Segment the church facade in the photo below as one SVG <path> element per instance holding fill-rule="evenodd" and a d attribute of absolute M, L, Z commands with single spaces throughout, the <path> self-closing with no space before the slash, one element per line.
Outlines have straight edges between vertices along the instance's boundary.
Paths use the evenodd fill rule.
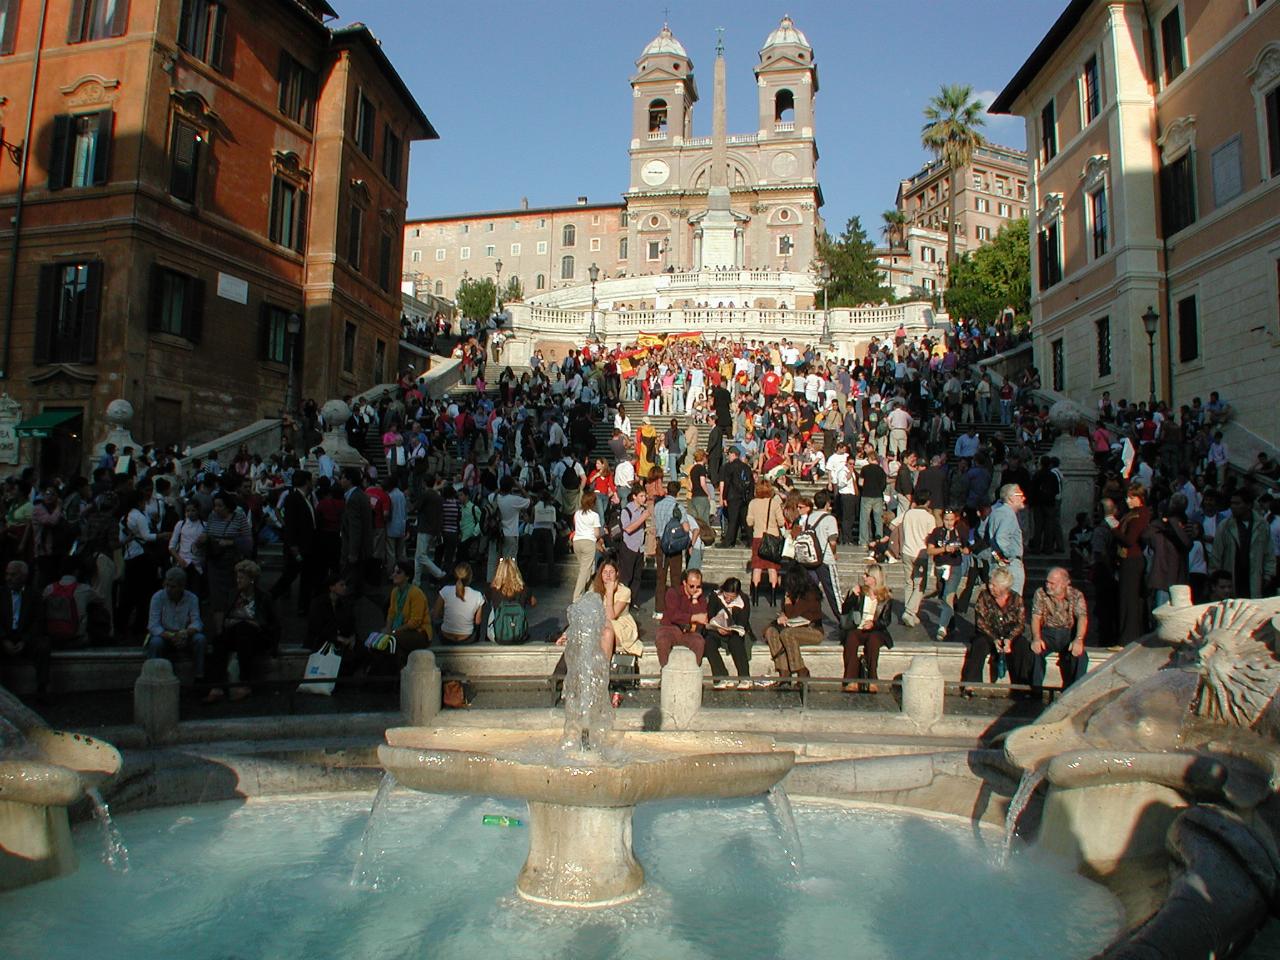
<path fill-rule="evenodd" d="M 597 265 L 602 279 L 739 269 L 808 275 L 814 262 L 817 235 L 823 229 L 814 118 L 818 79 L 812 46 L 788 16 L 765 39 L 754 68 L 758 122 L 755 131 L 730 135 L 726 128 L 726 68 L 723 50 L 718 47 L 714 64 L 712 136 L 693 136 L 694 108 L 699 99 L 692 58 L 666 25 L 642 51 L 630 80 L 632 108 L 629 185 L 620 203 L 567 205 L 555 208 L 503 210 L 414 220 L 406 222 L 403 275 L 437 295 L 453 296 L 463 277 L 519 278 L 527 299 L 586 283 L 589 263 Z"/>

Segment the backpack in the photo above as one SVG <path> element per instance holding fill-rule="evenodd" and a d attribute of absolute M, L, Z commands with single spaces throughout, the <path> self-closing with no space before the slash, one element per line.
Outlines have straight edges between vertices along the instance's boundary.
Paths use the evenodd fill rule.
<path fill-rule="evenodd" d="M 672 556 L 683 553 L 691 545 L 692 539 L 690 532 L 683 527 L 684 518 L 678 506 L 673 511 L 672 515 L 665 525 L 660 538 L 660 547 L 665 555 Z"/>
<path fill-rule="evenodd" d="M 44 600 L 45 630 L 51 641 L 73 642 L 78 637 L 80 618 L 78 608 L 74 596 L 78 583 L 65 584 L 59 581 L 51 586 L 49 594 Z"/>
<path fill-rule="evenodd" d="M 524 606 L 517 600 L 505 598 L 495 608 L 492 615 L 492 639 L 499 644 L 510 645 L 523 644 L 529 639 L 527 617 Z"/>
<path fill-rule="evenodd" d="M 794 559 L 796 563 L 803 567 L 810 569 L 820 567 L 823 561 L 824 548 L 815 529 L 816 524 L 812 519 L 811 513 L 809 525 L 794 539 Z"/>
<path fill-rule="evenodd" d="M 574 490 L 579 489 L 582 479 L 577 472 L 576 465 L 570 460 L 566 465 L 560 477 L 560 485 L 563 490 Z"/>
<path fill-rule="evenodd" d="M 492 540 L 500 539 L 503 535 L 503 523 L 501 511 L 496 501 L 496 495 L 491 495 L 482 501 L 480 509 L 480 531 L 486 537 Z"/>
<path fill-rule="evenodd" d="M 730 488 L 743 500 L 750 500 L 754 493 L 754 480 L 750 468 L 739 459 L 737 469 L 730 474 Z"/>

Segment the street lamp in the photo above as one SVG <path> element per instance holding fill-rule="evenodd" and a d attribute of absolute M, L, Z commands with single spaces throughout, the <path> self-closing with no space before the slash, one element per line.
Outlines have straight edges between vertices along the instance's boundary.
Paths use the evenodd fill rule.
<path fill-rule="evenodd" d="M 1154 338 L 1158 328 L 1160 318 L 1159 314 L 1155 312 L 1153 307 L 1149 305 L 1147 310 L 1143 315 L 1141 319 L 1149 341 L 1149 409 L 1154 409 L 1156 402 Z"/>
<path fill-rule="evenodd" d="M 597 336 L 596 325 L 596 310 L 597 306 L 596 293 L 596 285 L 599 275 L 599 268 L 594 261 L 588 268 L 588 272 L 591 285 L 591 313 L 589 335 L 589 339 L 594 342 Z"/>
<path fill-rule="evenodd" d="M 831 275 L 830 265 L 824 262 L 820 264 L 819 275 L 823 283 L 823 320 L 821 342 L 827 345 L 831 343 L 831 336 L 828 306 L 828 288 Z"/>
<path fill-rule="evenodd" d="M 287 361 L 288 365 L 285 404 L 285 413 L 292 413 L 295 408 L 294 401 L 296 370 L 295 372 L 296 354 L 296 342 L 301 329 L 301 317 L 295 312 L 290 313 L 286 321 L 287 347 Z"/>
<path fill-rule="evenodd" d="M 495 314 L 502 303 L 500 299 L 501 293 L 501 273 L 503 265 L 501 259 L 498 259 L 495 264 L 497 278 L 495 288 Z"/>

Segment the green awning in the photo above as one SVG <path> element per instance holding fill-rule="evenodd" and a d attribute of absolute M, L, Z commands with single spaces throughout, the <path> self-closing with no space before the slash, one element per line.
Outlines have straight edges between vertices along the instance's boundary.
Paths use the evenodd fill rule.
<path fill-rule="evenodd" d="M 17 424 L 15 429 L 18 437 L 30 439 L 34 438 L 39 439 L 49 437 L 55 428 L 68 421 L 80 416 L 79 411 L 51 411 L 41 413 Z"/>

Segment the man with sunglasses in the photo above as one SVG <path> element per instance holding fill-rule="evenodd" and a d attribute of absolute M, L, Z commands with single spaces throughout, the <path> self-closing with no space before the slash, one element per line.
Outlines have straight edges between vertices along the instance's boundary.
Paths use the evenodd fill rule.
<path fill-rule="evenodd" d="M 697 662 L 701 665 L 705 647 L 704 633 L 708 619 L 708 602 L 703 590 L 703 577 L 699 569 L 686 570 L 679 585 L 668 588 L 665 597 L 663 619 L 657 630 L 655 640 L 659 662 L 662 666 L 666 665 L 672 648 L 677 645 L 686 646 L 694 652 Z"/>

